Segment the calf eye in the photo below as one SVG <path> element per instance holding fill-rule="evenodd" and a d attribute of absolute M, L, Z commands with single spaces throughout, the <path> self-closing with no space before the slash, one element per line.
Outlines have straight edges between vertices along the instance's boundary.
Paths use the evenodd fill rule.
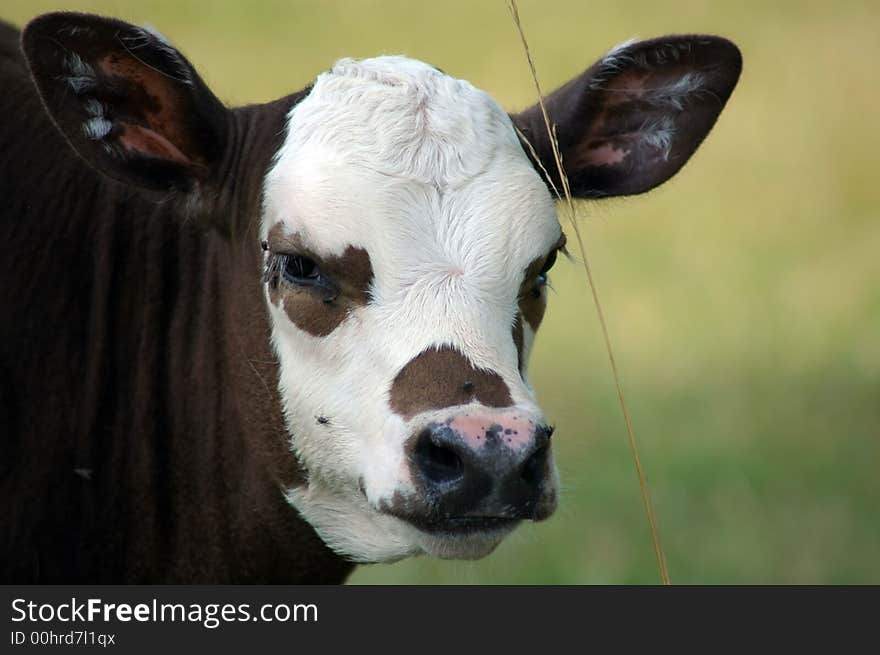
<path fill-rule="evenodd" d="M 282 282 L 294 287 L 313 289 L 321 294 L 325 302 L 332 302 L 338 294 L 338 290 L 335 284 L 321 272 L 316 262 L 312 258 L 301 255 L 270 253 L 267 258 L 263 281 L 275 289 Z"/>
<path fill-rule="evenodd" d="M 547 285 L 548 280 L 548 274 L 550 270 L 555 265 L 557 258 L 558 250 L 553 250 L 547 258 L 536 279 L 536 287 L 540 288 Z"/>
<path fill-rule="evenodd" d="M 283 271 L 284 278 L 289 282 L 296 284 L 311 286 L 321 278 L 320 273 L 316 264 L 313 260 L 307 257 L 292 255 L 285 257 L 286 261 Z"/>

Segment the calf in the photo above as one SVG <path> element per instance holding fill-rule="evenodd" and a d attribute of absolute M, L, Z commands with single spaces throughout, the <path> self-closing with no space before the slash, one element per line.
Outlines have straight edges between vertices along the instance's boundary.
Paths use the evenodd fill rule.
<path fill-rule="evenodd" d="M 539 107 L 509 116 L 486 94 L 425 64 L 401 57 L 339 61 L 308 88 L 269 104 L 228 109 L 212 94 L 187 60 L 158 34 L 120 21 L 58 12 L 34 19 L 22 33 L 0 24 L 0 453 L 0 576 L 3 582 L 341 582 L 356 562 L 390 561 L 422 553 L 448 558 L 477 558 L 488 554 L 520 521 L 546 519 L 556 507 L 557 477 L 551 456 L 551 430 L 525 377 L 528 352 L 545 310 L 548 272 L 564 243 L 549 185 L 560 183 Z M 714 36 L 676 36 L 620 46 L 546 99 L 574 195 L 585 199 L 638 193 L 654 188 L 681 168 L 711 128 L 740 76 L 741 59 L 735 45 Z"/>

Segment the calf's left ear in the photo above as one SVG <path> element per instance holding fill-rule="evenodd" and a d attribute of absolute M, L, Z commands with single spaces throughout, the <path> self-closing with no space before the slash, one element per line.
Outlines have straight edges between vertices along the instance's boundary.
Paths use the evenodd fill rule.
<path fill-rule="evenodd" d="M 228 111 L 197 75 L 190 63 L 161 37 L 145 29 L 116 20 L 67 12 L 42 15 L 29 23 L 22 33 L 22 47 L 33 77 L 48 113 L 75 150 L 90 164 L 114 179 L 150 189 L 190 191 L 201 182 L 210 181 L 224 150 Z"/>
<path fill-rule="evenodd" d="M 625 44 L 613 50 L 586 71 L 546 97 L 545 102 L 551 124 L 555 125 L 559 148 L 572 193 L 575 197 L 592 198 L 637 194 L 650 190 L 673 176 L 687 161 L 710 131 L 737 83 L 742 67 L 741 53 L 733 43 L 717 36 L 673 36 Z M 524 147 L 542 175 L 549 175 L 561 194 L 562 187 L 544 119 L 539 104 L 510 117 L 531 146 Z"/>

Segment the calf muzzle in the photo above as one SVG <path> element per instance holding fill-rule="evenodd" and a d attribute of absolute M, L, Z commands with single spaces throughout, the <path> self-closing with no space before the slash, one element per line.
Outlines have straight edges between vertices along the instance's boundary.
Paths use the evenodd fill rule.
<path fill-rule="evenodd" d="M 467 412 L 443 422 L 431 422 L 412 437 L 408 445 L 411 469 L 419 490 L 424 511 L 412 513 L 422 515 L 411 519 L 421 528 L 431 531 L 457 532 L 500 528 L 524 519 L 540 520 L 550 515 L 555 507 L 555 491 L 552 487 L 551 437 L 553 429 L 516 412 Z"/>

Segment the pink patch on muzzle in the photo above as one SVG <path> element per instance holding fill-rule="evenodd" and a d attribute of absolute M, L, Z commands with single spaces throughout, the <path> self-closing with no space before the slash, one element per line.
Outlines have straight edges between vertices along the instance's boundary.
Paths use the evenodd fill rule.
<path fill-rule="evenodd" d="M 489 439 L 496 439 L 511 450 L 520 450 L 529 446 L 533 443 L 536 430 L 536 423 L 519 412 L 513 411 L 505 412 L 490 412 L 468 413 L 459 416 L 451 420 L 448 424 L 472 450 L 478 450 L 485 446 Z"/>

